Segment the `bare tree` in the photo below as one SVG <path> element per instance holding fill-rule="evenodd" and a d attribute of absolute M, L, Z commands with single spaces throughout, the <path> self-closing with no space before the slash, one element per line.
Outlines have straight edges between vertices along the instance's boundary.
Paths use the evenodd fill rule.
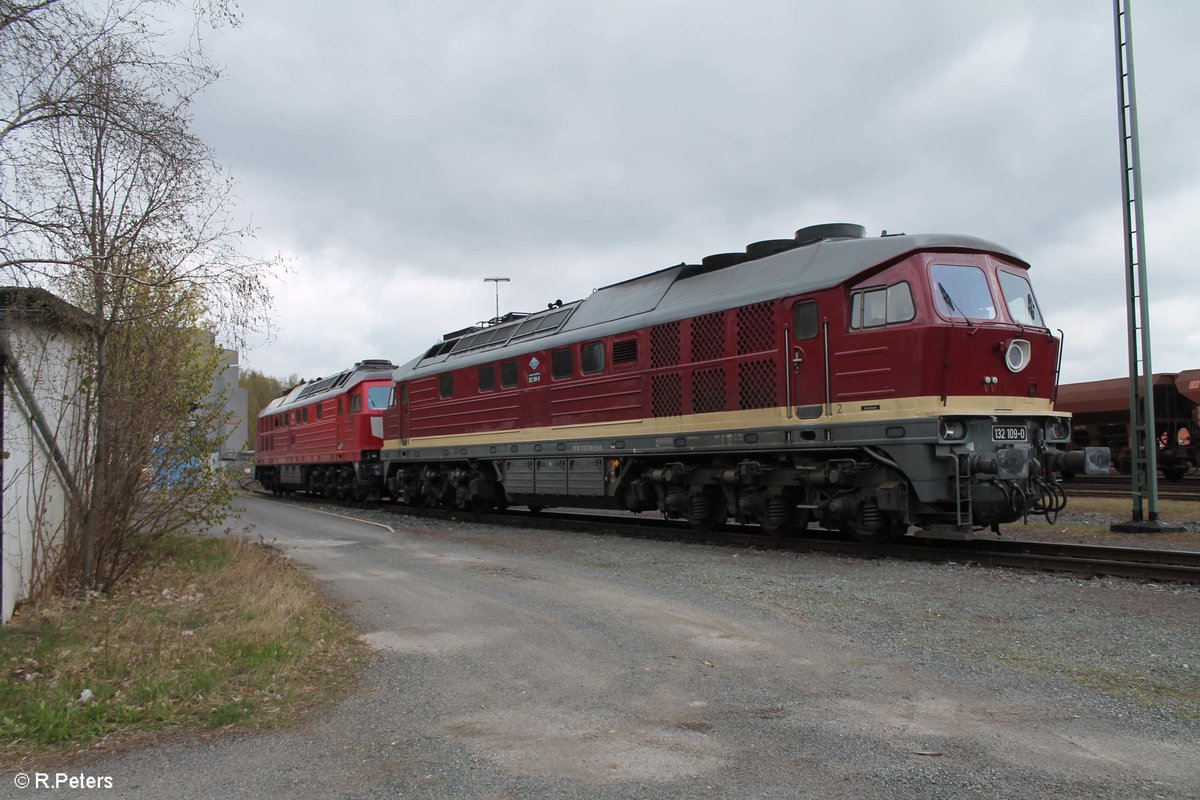
<path fill-rule="evenodd" d="M 88 52 L 97 31 L 87 32 L 74 8 L 60 0 L 35 0 L 31 2 L 0 1 L 0 111 L 5 115 L 0 122 L 0 145 L 22 129 L 65 114 L 82 103 L 84 92 L 74 84 L 78 71 L 70 69 L 78 58 Z"/>
<path fill-rule="evenodd" d="M 97 371 L 97 353 L 90 352 L 84 363 L 96 380 L 84 384 L 86 428 L 91 439 L 84 447 L 92 456 L 81 465 L 78 477 L 86 503 L 72 523 L 65 558 L 60 567 L 58 585 L 64 587 L 83 585 L 107 588 L 120 579 L 155 537 L 216 523 L 224 514 L 231 493 L 225 475 L 213 469 L 209 459 L 220 446 L 216 439 L 222 419 L 222 401 L 204 404 L 214 372 L 219 368 L 219 348 L 201 327 L 202 307 L 194 290 L 148 282 L 134 284 L 122 300 L 132 318 L 109 328 L 104 338 L 104 372 Z"/>
<path fill-rule="evenodd" d="M 0 149 L 9 136 L 52 119 L 82 113 L 93 101 L 84 80 L 96 46 L 117 39 L 134 46 L 136 61 L 130 63 L 169 79 L 206 72 L 214 79 L 217 73 L 198 44 L 202 25 L 238 24 L 239 14 L 233 0 L 194 0 L 190 5 L 184 0 L 29 0 L 0 0 Z M 162 52 L 155 44 L 162 38 L 153 15 L 156 11 L 177 12 L 191 9 L 194 25 L 189 45 L 179 52 Z"/>
<path fill-rule="evenodd" d="M 198 49 L 165 55 L 157 50 L 146 8 L 174 3 L 113 2 L 95 18 L 54 0 L 21 4 L 0 0 L 0 55 L 10 51 L 24 59 L 16 77 L 4 71 L 1 98 L 10 105 L 0 133 L 0 264 L 15 280 L 46 286 L 88 311 L 91 322 L 85 386 L 88 415 L 71 544 L 71 580 L 82 587 L 109 584 L 127 567 L 137 535 L 158 535 L 181 524 L 207 519 L 207 508 L 220 508 L 220 486 L 203 479 L 191 446 L 207 437 L 216 412 L 196 407 L 217 365 L 210 342 L 196 332 L 203 326 L 236 346 L 246 333 L 266 326 L 271 297 L 266 283 L 278 262 L 248 257 L 238 249 L 250 231 L 233 220 L 233 186 L 209 147 L 190 131 L 189 103 L 217 74 Z M 60 50 L 50 57 L 36 53 L 37 37 Z M 229 5 L 217 1 L 201 11 L 231 15 Z"/>

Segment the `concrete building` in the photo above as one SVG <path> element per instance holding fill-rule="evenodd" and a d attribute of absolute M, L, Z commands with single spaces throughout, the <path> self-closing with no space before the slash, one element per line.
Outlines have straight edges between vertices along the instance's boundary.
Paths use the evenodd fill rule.
<path fill-rule="evenodd" d="M 75 477 L 86 460 L 82 421 L 84 417 L 80 394 L 87 313 L 41 289 L 0 287 L 0 377 L 3 381 L 0 477 L 0 625 L 9 620 L 17 603 L 31 596 L 45 579 L 66 539 L 67 511 L 77 493 Z M 237 458 L 247 438 L 247 392 L 239 386 L 238 351 L 222 349 L 221 366 L 204 402 L 221 406 L 223 410 L 218 448 L 208 456 L 212 467 Z"/>
<path fill-rule="evenodd" d="M 47 578 L 46 570 L 65 538 L 68 506 L 75 492 L 74 477 L 82 457 L 82 408 L 78 397 L 86 316 L 81 310 L 40 289 L 0 288 L 0 372 L 3 376 L 2 413 L 0 480 L 0 554 L 2 558 L 0 622 L 8 622 L 16 603 L 30 594 L 31 589 Z"/>
<path fill-rule="evenodd" d="M 209 458 L 215 467 L 220 461 L 235 461 L 246 445 L 248 430 L 248 392 L 239 385 L 240 374 L 239 355 L 236 350 L 221 348 L 219 370 L 215 376 L 212 388 L 204 401 L 207 406 L 220 403 L 223 409 L 218 448 Z"/>

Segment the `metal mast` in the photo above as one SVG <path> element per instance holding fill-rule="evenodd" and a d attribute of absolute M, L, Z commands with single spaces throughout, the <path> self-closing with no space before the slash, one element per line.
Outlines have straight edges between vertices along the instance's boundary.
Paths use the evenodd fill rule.
<path fill-rule="evenodd" d="M 509 282 L 511 278 L 505 277 L 485 277 L 483 282 L 493 282 L 495 286 L 496 303 L 495 308 L 495 315 L 491 321 L 492 324 L 499 324 L 500 320 L 499 307 L 499 284 L 503 282 Z"/>
<path fill-rule="evenodd" d="M 1150 340 L 1150 322 L 1141 185 L 1130 10 L 1130 0 L 1114 0 L 1114 15 L 1124 228 L 1127 301 L 1132 489 L 1132 523 L 1157 522 L 1158 515 L 1157 460 L 1154 426 L 1154 403 Z M 1148 516 L 1143 516 L 1143 497 L 1148 501 Z M 1142 381 L 1139 393 L 1139 374 Z"/>

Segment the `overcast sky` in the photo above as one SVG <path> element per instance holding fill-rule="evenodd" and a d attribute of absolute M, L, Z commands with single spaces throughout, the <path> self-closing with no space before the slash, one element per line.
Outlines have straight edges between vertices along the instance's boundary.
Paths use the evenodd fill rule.
<path fill-rule="evenodd" d="M 242 365 L 280 377 L 328 375 L 367 357 L 407 361 L 447 332 L 494 315 L 495 285 L 482 279 L 501 275 L 500 310 L 535 310 L 556 299 L 579 299 L 599 286 L 824 222 L 861 222 L 870 232 L 964 233 L 997 241 L 1025 257 L 1048 324 L 1065 332 L 1064 382 L 1126 375 L 1125 294 L 1112 10 L 1109 0 L 906 1 L 710 0 L 501 0 L 363 0 L 338 4 L 300 0 L 244 0 L 242 26 L 206 34 L 226 76 L 196 106 L 196 127 L 233 171 L 244 208 L 260 232 L 252 248 L 290 258 L 292 269 L 277 285 L 275 338 L 242 352 Z M 1134 0 L 1133 17 L 1155 372 L 1200 368 L 1200 297 L 1195 228 L 1200 220 L 1200 7 L 1192 0 Z"/>

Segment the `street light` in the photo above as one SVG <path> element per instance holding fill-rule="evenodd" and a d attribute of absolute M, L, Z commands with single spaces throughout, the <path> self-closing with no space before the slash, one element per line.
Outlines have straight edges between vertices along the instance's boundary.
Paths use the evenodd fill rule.
<path fill-rule="evenodd" d="M 510 278 L 506 277 L 488 277 L 484 278 L 484 282 L 491 282 L 495 283 L 496 306 L 495 316 L 493 319 L 493 323 L 498 324 L 500 320 L 499 309 L 499 284 L 502 282 L 510 282 Z"/>

